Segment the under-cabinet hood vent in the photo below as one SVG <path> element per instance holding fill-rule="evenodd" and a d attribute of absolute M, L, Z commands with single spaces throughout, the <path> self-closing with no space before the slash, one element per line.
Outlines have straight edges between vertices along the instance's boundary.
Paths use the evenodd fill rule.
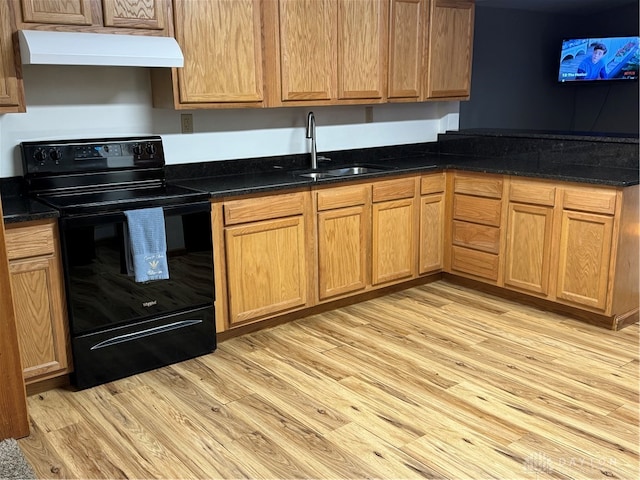
<path fill-rule="evenodd" d="M 76 65 L 116 66 L 159 67 L 182 67 L 184 62 L 183 56 L 179 46 L 174 38 L 154 36 L 86 33 L 30 30 L 19 30 L 20 53 L 23 64 Z"/>

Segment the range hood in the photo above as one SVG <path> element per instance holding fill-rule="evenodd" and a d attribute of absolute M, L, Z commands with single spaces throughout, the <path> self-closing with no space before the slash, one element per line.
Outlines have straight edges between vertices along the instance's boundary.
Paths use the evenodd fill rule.
<path fill-rule="evenodd" d="M 185 61 L 179 46 L 174 38 L 154 36 L 86 33 L 30 30 L 19 30 L 19 41 L 22 64 L 76 65 L 117 66 L 160 67 L 182 67 Z"/>

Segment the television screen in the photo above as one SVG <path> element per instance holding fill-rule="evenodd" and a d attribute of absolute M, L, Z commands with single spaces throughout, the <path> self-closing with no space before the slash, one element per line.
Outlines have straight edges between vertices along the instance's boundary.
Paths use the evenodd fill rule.
<path fill-rule="evenodd" d="M 609 80 L 639 80 L 639 68 L 640 52 L 639 47 L 640 37 L 630 37 L 575 38 L 563 40 L 562 45 L 558 78 L 558 82 L 587 82 Z"/>

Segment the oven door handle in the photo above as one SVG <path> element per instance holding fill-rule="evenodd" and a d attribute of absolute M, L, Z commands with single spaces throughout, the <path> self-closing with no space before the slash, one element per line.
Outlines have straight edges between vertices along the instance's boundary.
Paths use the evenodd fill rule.
<path fill-rule="evenodd" d="M 95 350 L 139 339 L 153 335 L 167 332 L 202 323 L 202 320 L 198 319 L 199 320 L 186 320 L 175 322 L 169 324 L 158 326 L 135 332 L 116 336 L 100 342 L 90 347 L 90 350 Z"/>

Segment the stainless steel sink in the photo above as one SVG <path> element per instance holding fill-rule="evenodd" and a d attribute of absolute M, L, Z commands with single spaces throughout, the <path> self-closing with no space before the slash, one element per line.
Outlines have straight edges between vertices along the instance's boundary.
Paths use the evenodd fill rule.
<path fill-rule="evenodd" d="M 360 166 L 354 166 L 352 167 L 338 168 L 329 170 L 325 173 L 330 176 L 344 176 L 357 175 L 371 173 L 376 173 L 381 172 L 386 170 L 383 168 Z"/>
<path fill-rule="evenodd" d="M 329 176 L 327 172 L 325 171 L 314 171 L 316 172 L 311 172 L 299 173 L 298 176 L 307 177 L 315 180 L 316 179 L 325 178 Z"/>
<path fill-rule="evenodd" d="M 355 176 L 359 175 L 383 172 L 393 169 L 393 167 L 374 166 L 366 165 L 368 166 L 361 165 L 357 166 L 342 167 L 308 172 L 303 172 L 297 173 L 297 175 L 313 179 L 320 179 L 330 177 Z"/>

